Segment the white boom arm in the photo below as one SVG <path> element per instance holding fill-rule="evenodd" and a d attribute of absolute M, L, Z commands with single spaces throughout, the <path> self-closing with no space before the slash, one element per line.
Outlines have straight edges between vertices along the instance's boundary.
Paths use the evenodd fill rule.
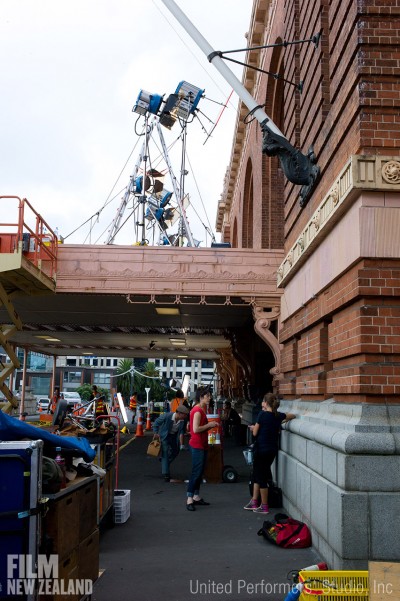
<path fill-rule="evenodd" d="M 161 0 L 164 4 L 186 31 L 224 78 L 231 86 L 261 125 L 264 134 L 262 151 L 269 156 L 278 156 L 283 170 L 289 181 L 303 186 L 300 194 L 301 198 L 300 205 L 304 205 L 319 174 L 319 169 L 315 163 L 316 159 L 312 148 L 310 148 L 307 155 L 302 154 L 298 149 L 294 148 L 270 118 L 257 103 L 242 84 L 223 61 L 219 52 L 215 51 L 179 7 L 174 0 Z"/>

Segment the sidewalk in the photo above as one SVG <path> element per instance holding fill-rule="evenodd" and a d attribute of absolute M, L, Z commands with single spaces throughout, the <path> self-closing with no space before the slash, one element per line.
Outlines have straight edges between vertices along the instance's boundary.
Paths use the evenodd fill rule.
<path fill-rule="evenodd" d="M 131 516 L 127 522 L 102 531 L 100 541 L 100 569 L 105 571 L 94 586 L 93 601 L 185 601 L 192 599 L 243 601 L 283 601 L 289 589 L 288 572 L 316 563 L 319 559 L 312 549 L 288 550 L 273 546 L 256 534 L 265 519 L 273 519 L 273 515 L 284 510 L 271 510 L 270 515 L 258 515 L 242 509 L 249 499 L 248 481 L 249 469 L 244 460 L 242 450 L 228 438 L 224 447 L 224 464 L 233 466 L 239 473 L 239 482 L 231 484 L 203 484 L 201 495 L 212 504 L 208 507 L 197 507 L 196 512 L 188 512 L 185 507 L 186 499 L 186 483 L 165 483 L 161 477 L 160 461 L 146 455 L 146 449 L 152 435 L 147 432 L 144 438 L 136 439 L 121 450 L 118 489 L 131 489 Z M 190 451 L 182 451 L 172 465 L 171 478 L 186 479 L 190 472 Z M 121 445 L 132 437 L 126 436 L 122 440 Z"/>

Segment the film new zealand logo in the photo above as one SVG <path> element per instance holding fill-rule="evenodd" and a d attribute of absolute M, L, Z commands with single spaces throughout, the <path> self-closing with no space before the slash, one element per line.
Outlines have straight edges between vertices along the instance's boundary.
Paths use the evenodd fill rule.
<path fill-rule="evenodd" d="M 93 588 L 93 583 L 91 579 L 71 579 L 59 578 L 59 556 L 54 554 L 48 556 L 39 554 L 36 558 L 31 555 L 18 555 L 8 554 L 7 559 L 7 595 L 71 595 L 80 596 L 92 594 Z"/>

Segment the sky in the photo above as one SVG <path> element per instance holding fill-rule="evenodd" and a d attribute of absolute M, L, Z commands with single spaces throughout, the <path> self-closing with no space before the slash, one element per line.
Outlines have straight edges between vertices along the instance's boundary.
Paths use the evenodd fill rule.
<path fill-rule="evenodd" d="M 226 109 L 221 111 L 231 92 L 230 87 L 160 0 L 3 0 L 0 15 L 0 85 L 0 195 L 25 196 L 52 228 L 57 228 L 67 243 L 104 243 L 139 154 L 143 138 L 138 137 L 144 122 L 131 110 L 141 90 L 168 96 L 182 79 L 204 90 L 206 98 L 199 102 L 199 119 L 188 125 L 186 167 L 189 172 L 185 185 L 193 207 L 187 211 L 192 235 L 205 246 L 211 242 L 204 226 L 215 230 L 217 204 L 223 190 L 223 180 L 230 158 L 237 107 L 237 97 L 234 93 Z M 253 0 L 176 0 L 178 4 L 215 50 L 231 50 L 245 47 Z M 176 141 L 180 131 L 162 129 L 168 145 L 174 143 L 170 158 L 175 175 L 179 177 L 181 149 Z M 119 244 L 134 243 L 133 223 L 130 219 L 114 241 Z M 0 213 L 4 217 L 14 202 L 1 200 Z M 219 117 L 218 124 L 208 141 L 203 128 L 209 131 Z M 240 80 L 242 70 L 228 64 Z M 244 53 L 233 57 L 243 61 Z"/>

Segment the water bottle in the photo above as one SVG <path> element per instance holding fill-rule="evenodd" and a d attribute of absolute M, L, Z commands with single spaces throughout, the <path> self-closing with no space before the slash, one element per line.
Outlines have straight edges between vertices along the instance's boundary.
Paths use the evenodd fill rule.
<path fill-rule="evenodd" d="M 299 598 L 301 594 L 304 587 L 304 583 L 299 583 L 291 590 L 290 590 L 284 601 L 297 601 Z"/>
<path fill-rule="evenodd" d="M 56 447 L 56 455 L 55 460 L 56 462 L 59 466 L 62 472 L 62 476 L 61 487 L 62 489 L 66 487 L 66 476 L 65 461 L 61 454 L 61 447 Z"/>

